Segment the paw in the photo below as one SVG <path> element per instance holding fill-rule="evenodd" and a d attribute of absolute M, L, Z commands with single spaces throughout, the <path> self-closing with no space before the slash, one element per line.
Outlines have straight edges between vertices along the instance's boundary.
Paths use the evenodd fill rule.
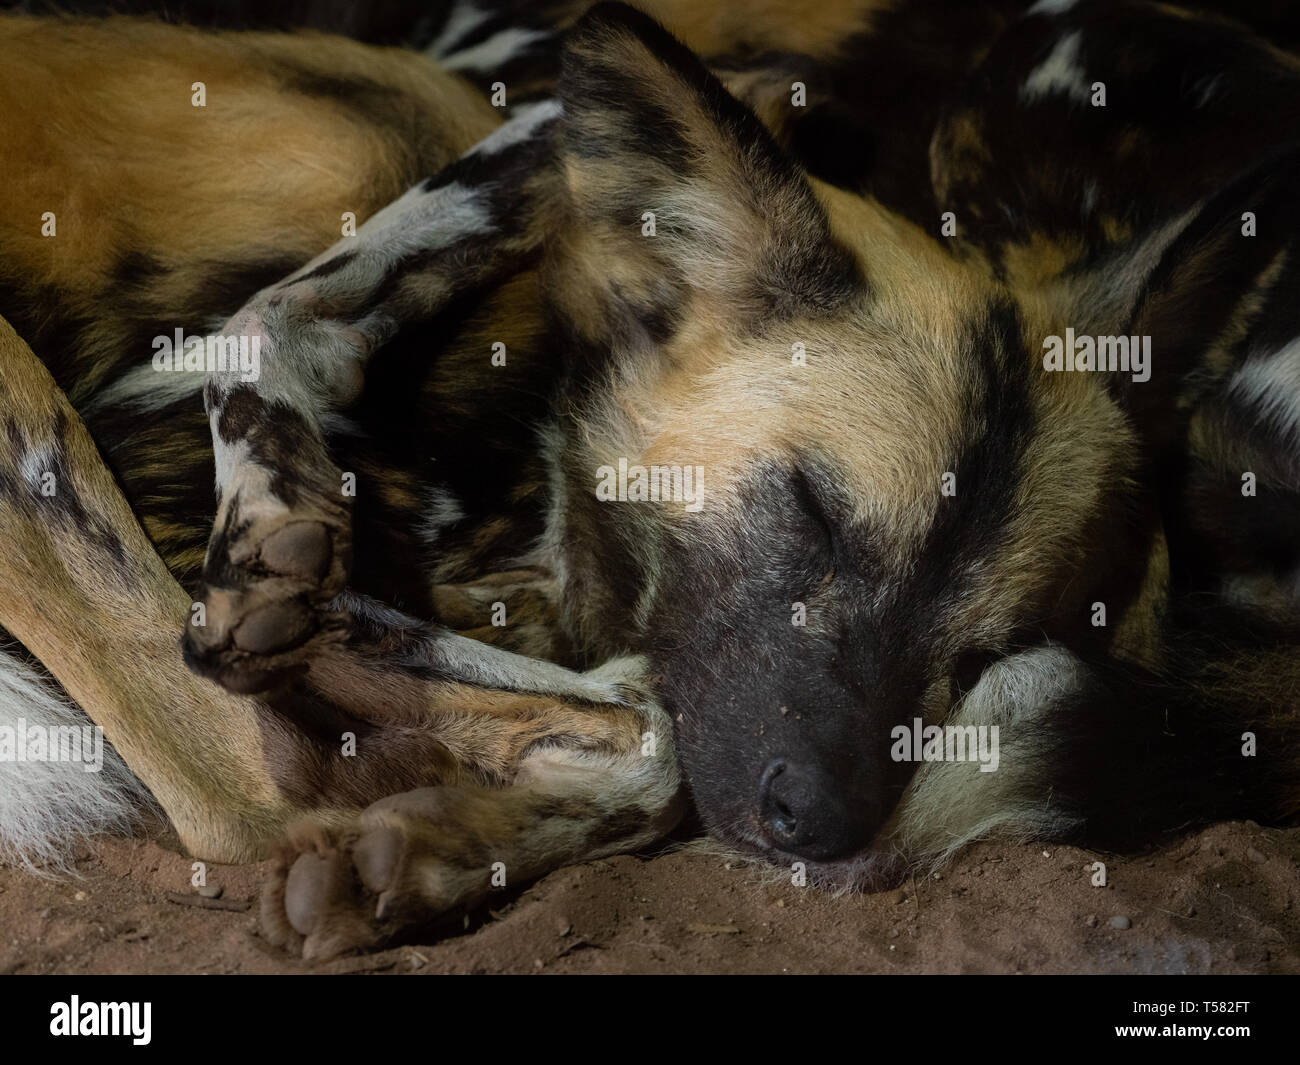
<path fill-rule="evenodd" d="M 209 549 L 199 601 L 205 606 L 201 618 L 191 617 L 183 642 L 185 661 L 197 672 L 240 694 L 262 691 L 306 669 L 325 644 L 343 640 L 348 630 L 347 616 L 333 605 L 346 583 L 350 567 L 351 539 L 347 511 L 340 505 L 336 508 L 306 506 L 263 508 L 254 516 L 240 515 L 238 504 L 219 520 Z"/>
<path fill-rule="evenodd" d="M 486 812 L 482 800 L 467 788 L 439 787 L 421 789 L 389 797 L 369 807 L 351 828 L 338 834 L 311 822 L 296 827 L 278 857 L 261 897 L 260 924 L 263 936 L 273 944 L 310 960 L 323 960 L 347 953 L 375 949 L 450 922 L 491 890 L 493 856 L 484 842 L 474 836 L 475 813 Z"/>

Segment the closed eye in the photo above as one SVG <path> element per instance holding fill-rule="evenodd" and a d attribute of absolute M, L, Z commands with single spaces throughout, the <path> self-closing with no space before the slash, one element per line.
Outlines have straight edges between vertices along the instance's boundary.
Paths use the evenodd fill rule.
<path fill-rule="evenodd" d="M 794 491 L 796 505 L 814 529 L 814 543 L 809 554 L 809 567 L 818 574 L 816 587 L 819 591 L 832 583 L 838 570 L 839 540 L 835 532 L 835 525 L 826 508 L 821 497 L 802 468 L 795 468 Z"/>

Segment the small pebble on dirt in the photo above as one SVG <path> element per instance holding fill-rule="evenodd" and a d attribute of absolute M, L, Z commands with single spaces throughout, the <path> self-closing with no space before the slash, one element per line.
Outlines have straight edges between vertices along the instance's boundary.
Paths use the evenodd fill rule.
<path fill-rule="evenodd" d="M 210 884 L 206 884 L 197 888 L 197 894 L 205 898 L 215 899 L 221 897 L 224 889 L 221 885 Z"/>
<path fill-rule="evenodd" d="M 1109 923 L 1112 928 L 1123 930 L 1131 929 L 1132 923 L 1129 917 L 1122 915 L 1116 915 L 1111 918 Z"/>
<path fill-rule="evenodd" d="M 1250 846 L 1246 851 L 1246 855 L 1249 860 L 1258 863 L 1262 863 L 1266 861 L 1265 855 L 1255 848 Z"/>
<path fill-rule="evenodd" d="M 1097 927 L 1099 923 L 1098 917 L 1094 914 L 1089 914 L 1084 920 L 1084 922 L 1088 927 L 1093 928 Z"/>

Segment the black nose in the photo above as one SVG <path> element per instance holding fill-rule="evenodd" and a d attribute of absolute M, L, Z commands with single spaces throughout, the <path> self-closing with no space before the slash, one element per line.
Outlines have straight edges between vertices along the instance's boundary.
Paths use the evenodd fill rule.
<path fill-rule="evenodd" d="M 833 777 L 818 769 L 776 759 L 769 763 L 761 777 L 759 791 L 759 815 L 771 842 L 780 850 L 816 861 L 823 861 L 860 851 L 868 844 L 879 819 L 873 810 L 862 808 L 865 804 L 847 802 Z"/>

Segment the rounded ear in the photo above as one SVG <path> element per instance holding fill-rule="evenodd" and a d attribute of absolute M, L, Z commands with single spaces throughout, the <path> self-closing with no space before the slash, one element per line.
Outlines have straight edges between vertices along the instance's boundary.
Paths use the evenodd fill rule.
<path fill-rule="evenodd" d="M 559 143 L 560 162 L 567 184 L 570 216 L 565 236 L 565 268 L 580 270 L 583 287 L 603 297 L 605 313 L 638 319 L 651 338 L 696 295 L 702 295 L 751 328 L 769 319 L 828 310 L 842 304 L 861 282 L 855 258 L 832 237 L 826 215 L 800 169 L 779 147 L 754 114 L 731 95 L 694 54 L 646 15 L 620 4 L 598 4 L 573 29 L 563 57 L 560 90 L 564 114 Z M 607 327 L 626 330 L 628 323 L 608 323 Z"/>

